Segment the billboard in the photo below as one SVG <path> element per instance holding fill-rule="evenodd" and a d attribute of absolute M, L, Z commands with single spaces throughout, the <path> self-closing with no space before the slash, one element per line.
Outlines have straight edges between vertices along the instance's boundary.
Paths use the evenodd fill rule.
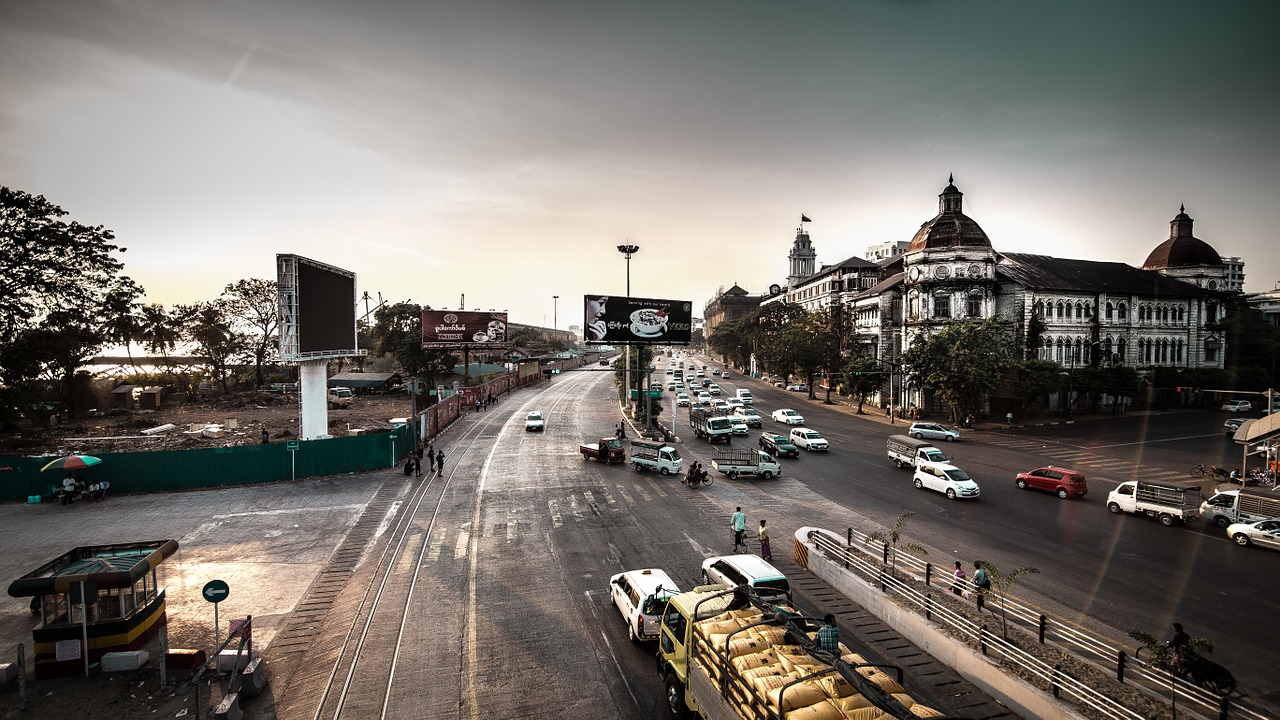
<path fill-rule="evenodd" d="M 507 312 L 495 312 L 432 310 L 422 310 L 422 348 L 427 349 L 471 349 L 500 351 L 507 349 Z"/>
<path fill-rule="evenodd" d="M 354 273 L 294 254 L 277 254 L 277 275 L 280 321 L 280 356 L 285 362 L 361 355 L 366 352 L 357 349 L 356 332 L 356 277 Z"/>
<path fill-rule="evenodd" d="M 690 344 L 692 328 L 692 301 L 594 295 L 586 295 L 585 300 L 585 342 L 590 344 Z"/>

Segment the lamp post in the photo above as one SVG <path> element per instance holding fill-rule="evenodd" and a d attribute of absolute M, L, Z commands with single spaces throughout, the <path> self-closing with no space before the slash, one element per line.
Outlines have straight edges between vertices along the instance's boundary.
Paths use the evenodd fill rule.
<path fill-rule="evenodd" d="M 626 294 L 629 299 L 630 296 L 630 262 L 632 255 L 638 252 L 639 246 L 632 244 L 623 244 L 617 246 L 617 250 L 625 255 L 626 263 Z M 624 390 L 626 401 L 630 403 L 631 347 L 631 343 L 627 343 L 625 358 L 626 365 L 624 375 Z"/>
<path fill-rule="evenodd" d="M 558 295 L 553 295 L 553 330 L 558 331 Z"/>

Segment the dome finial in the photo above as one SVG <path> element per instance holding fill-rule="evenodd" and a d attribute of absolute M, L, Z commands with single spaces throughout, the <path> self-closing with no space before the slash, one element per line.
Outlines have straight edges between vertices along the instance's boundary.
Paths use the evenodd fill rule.
<path fill-rule="evenodd" d="M 1181 203 L 1183 204 L 1180 204 L 1180 214 L 1185 214 L 1185 203 Z"/>
<path fill-rule="evenodd" d="M 954 183 L 954 175 L 953 173 L 949 173 L 949 177 L 948 182 L 953 185 Z"/>

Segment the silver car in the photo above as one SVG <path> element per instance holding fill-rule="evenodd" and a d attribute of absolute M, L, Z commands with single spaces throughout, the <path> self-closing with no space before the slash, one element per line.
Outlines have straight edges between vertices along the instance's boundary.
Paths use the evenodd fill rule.
<path fill-rule="evenodd" d="M 937 423 L 917 422 L 911 424 L 908 434 L 912 437 L 918 439 L 938 439 L 948 441 L 948 442 L 958 440 L 960 436 L 959 432 L 945 427 Z"/>
<path fill-rule="evenodd" d="M 1254 545 L 1272 549 L 1280 550 L 1280 519 L 1268 519 L 1251 523 L 1235 523 L 1228 526 L 1226 532 L 1229 538 L 1238 544 L 1244 546 Z"/>

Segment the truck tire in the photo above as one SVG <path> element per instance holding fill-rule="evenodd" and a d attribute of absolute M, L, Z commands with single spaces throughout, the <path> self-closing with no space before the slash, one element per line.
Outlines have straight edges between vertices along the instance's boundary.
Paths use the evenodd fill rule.
<path fill-rule="evenodd" d="M 1121 508 L 1116 502 L 1112 502 L 1108 504 L 1108 510 L 1113 513 L 1118 514 L 1122 512 Z"/>
<path fill-rule="evenodd" d="M 1161 513 L 1158 518 L 1161 524 L 1167 527 L 1175 525 L 1176 519 L 1172 515 L 1165 513 Z"/>
<path fill-rule="evenodd" d="M 1218 515 L 1214 521 L 1217 526 L 1224 529 L 1229 526 L 1231 522 L 1229 518 L 1223 515 Z"/>
<path fill-rule="evenodd" d="M 772 479 L 773 475 L 771 471 L 766 470 L 761 473 L 762 479 L 768 480 Z"/>
<path fill-rule="evenodd" d="M 633 467 L 636 473 L 642 472 L 642 467 L 641 465 L 637 463 L 633 463 Z"/>
<path fill-rule="evenodd" d="M 905 466 L 904 465 L 900 459 L 894 458 L 893 461 L 897 469 L 901 469 Z"/>
<path fill-rule="evenodd" d="M 687 720 L 691 717 L 684 699 L 684 689 L 674 674 L 669 671 L 665 678 L 665 692 L 667 708 L 673 720 Z"/>
<path fill-rule="evenodd" d="M 664 476 L 668 476 L 670 474 L 668 468 L 664 467 L 660 468 L 660 475 Z"/>
<path fill-rule="evenodd" d="M 736 480 L 740 474 L 736 471 L 731 471 L 727 473 L 728 477 L 732 480 Z"/>

